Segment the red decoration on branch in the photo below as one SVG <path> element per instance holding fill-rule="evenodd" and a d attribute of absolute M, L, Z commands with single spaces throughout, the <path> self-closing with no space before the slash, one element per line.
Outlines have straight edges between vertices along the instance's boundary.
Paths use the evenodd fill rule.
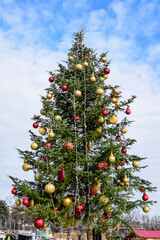
<path fill-rule="evenodd" d="M 80 117 L 79 116 L 75 116 L 74 119 L 76 121 L 80 119 Z"/>
<path fill-rule="evenodd" d="M 77 214 L 78 212 L 80 214 L 82 211 L 83 213 L 84 208 L 83 204 L 78 204 L 80 205 L 76 206 L 75 210 Z"/>
<path fill-rule="evenodd" d="M 115 169 L 118 170 L 121 168 L 118 166 L 116 166 Z"/>
<path fill-rule="evenodd" d="M 131 109 L 130 111 L 129 107 L 127 107 L 126 112 L 127 115 L 131 114 Z"/>
<path fill-rule="evenodd" d="M 123 159 L 121 162 L 121 165 L 124 165 L 125 163 L 125 161 Z"/>
<path fill-rule="evenodd" d="M 143 197 L 142 195 L 142 200 L 145 201 L 149 200 L 148 199 L 148 197 L 146 193 L 144 191 Z"/>
<path fill-rule="evenodd" d="M 108 165 L 106 162 L 102 161 L 99 163 L 98 162 L 98 167 L 97 165 L 98 169 L 100 169 L 107 170 L 108 168 L 107 164 Z"/>
<path fill-rule="evenodd" d="M 111 73 L 110 72 L 110 70 L 111 69 L 108 68 L 104 69 L 104 73 L 107 74 Z"/>
<path fill-rule="evenodd" d="M 90 190 L 90 195 L 94 195 L 97 194 L 97 191 L 92 189 L 91 187 Z"/>
<path fill-rule="evenodd" d="M 62 85 L 61 89 L 64 91 L 66 91 L 68 89 L 67 85 Z"/>
<path fill-rule="evenodd" d="M 12 194 L 16 194 L 17 192 L 16 187 L 15 189 L 15 185 L 11 191 Z"/>
<path fill-rule="evenodd" d="M 35 218 L 34 225 L 36 228 L 40 228 L 44 227 L 44 220 L 41 218 L 37 218 L 36 220 Z"/>
<path fill-rule="evenodd" d="M 70 142 L 66 142 L 64 145 L 64 149 L 67 151 L 72 151 L 73 149 L 73 144 Z"/>
<path fill-rule="evenodd" d="M 24 197 L 22 204 L 23 202 L 23 205 L 28 206 L 29 203 L 30 205 L 30 202 L 28 198 L 27 199 L 27 195 L 25 195 L 25 199 Z"/>
<path fill-rule="evenodd" d="M 59 182 L 62 182 L 64 180 L 65 174 L 64 169 L 62 167 L 60 171 L 58 174 L 58 178 Z"/>
<path fill-rule="evenodd" d="M 116 137 L 117 140 L 121 140 L 121 137 L 119 136 Z"/>
<path fill-rule="evenodd" d="M 34 124 L 33 122 L 33 127 L 36 128 L 38 128 L 39 125 L 36 121 Z"/>
<path fill-rule="evenodd" d="M 103 111 L 102 112 L 103 115 L 106 116 L 108 115 L 108 112 L 106 108 L 104 107 Z"/>
<path fill-rule="evenodd" d="M 53 82 L 54 81 L 54 77 L 50 77 L 49 80 L 49 82 Z"/>
<path fill-rule="evenodd" d="M 125 154 L 127 151 L 124 147 L 121 149 L 121 152 Z"/>
<path fill-rule="evenodd" d="M 52 143 L 48 142 L 44 144 L 46 145 L 45 146 L 49 148 L 51 148 L 51 144 Z"/>

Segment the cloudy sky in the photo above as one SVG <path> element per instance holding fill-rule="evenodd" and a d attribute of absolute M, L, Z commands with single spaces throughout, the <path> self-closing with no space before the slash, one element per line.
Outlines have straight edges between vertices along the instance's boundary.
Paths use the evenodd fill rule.
<path fill-rule="evenodd" d="M 3 0 L 0 4 L 0 107 L 1 114 L 0 121 L 0 155 L 1 163 L 0 186 L 0 199 L 5 199 L 11 196 L 12 183 L 7 176 L 9 174 L 23 178 L 33 179 L 32 172 L 24 172 L 22 169 L 22 161 L 17 154 L 16 147 L 23 150 L 30 149 L 31 142 L 29 138 L 28 130 L 32 128 L 32 122 L 31 118 L 34 114 L 38 114 L 41 107 L 40 96 L 45 94 L 43 89 L 49 86 L 47 71 L 53 71 L 57 69 L 57 63 L 67 59 L 67 52 L 71 45 L 72 33 L 80 29 L 80 24 L 83 24 L 87 44 L 89 47 L 96 48 L 98 53 L 109 51 L 108 57 L 113 60 L 110 65 L 111 73 L 107 81 L 111 84 L 118 84 L 123 94 L 124 99 L 133 94 L 138 96 L 131 108 L 132 114 L 128 117 L 136 122 L 128 129 L 127 137 L 135 138 L 137 142 L 130 152 L 143 157 L 148 157 L 145 163 L 150 166 L 141 172 L 141 176 L 146 179 L 151 181 L 154 185 L 158 187 L 158 192 L 149 194 L 149 198 L 159 202 L 151 208 L 150 215 L 160 214 L 160 191 L 159 143 L 160 129 L 159 125 L 160 119 L 160 23 L 160 4 L 159 0 L 154 0 L 150 1 L 146 0 L 115 0 L 111 1 L 107 0 L 47 0 L 24 0 Z M 141 198 L 142 194 L 139 193 L 136 197 Z"/>

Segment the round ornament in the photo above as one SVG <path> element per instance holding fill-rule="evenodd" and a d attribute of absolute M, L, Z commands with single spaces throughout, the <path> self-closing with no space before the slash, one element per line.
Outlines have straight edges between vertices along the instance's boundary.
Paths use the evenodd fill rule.
<path fill-rule="evenodd" d="M 98 88 L 96 91 L 96 94 L 99 95 L 103 95 L 104 94 L 104 90 L 102 88 Z"/>
<path fill-rule="evenodd" d="M 108 78 L 108 74 L 105 74 L 104 77 L 106 80 Z"/>
<path fill-rule="evenodd" d="M 129 181 L 129 179 L 128 179 L 126 174 L 125 174 L 122 181 L 124 183 L 128 183 Z"/>
<path fill-rule="evenodd" d="M 109 157 L 109 162 L 113 163 L 114 161 L 115 163 L 115 158 L 112 152 L 111 153 Z"/>
<path fill-rule="evenodd" d="M 48 135 L 49 138 L 54 138 L 55 136 L 55 134 L 52 129 L 51 129 Z"/>
<path fill-rule="evenodd" d="M 115 89 L 113 91 L 117 94 L 121 93 L 119 92 L 121 91 L 117 88 L 113 88 Z"/>
<path fill-rule="evenodd" d="M 54 207 L 53 209 L 54 211 L 58 211 L 58 207 Z"/>
<path fill-rule="evenodd" d="M 25 199 L 24 197 L 22 204 L 23 202 L 23 205 L 28 206 L 30 203 L 28 197 L 27 199 L 27 195 L 25 195 Z"/>
<path fill-rule="evenodd" d="M 127 107 L 126 112 L 127 115 L 131 114 L 131 109 L 130 111 L 129 107 Z"/>
<path fill-rule="evenodd" d="M 74 57 L 73 56 L 69 56 L 68 59 L 69 61 L 73 61 L 74 59 Z"/>
<path fill-rule="evenodd" d="M 127 150 L 123 147 L 121 150 L 122 153 L 126 154 L 127 152 Z"/>
<path fill-rule="evenodd" d="M 63 90 L 61 91 L 66 91 L 68 89 L 67 85 L 62 85 L 61 89 Z"/>
<path fill-rule="evenodd" d="M 107 60 L 107 58 L 106 57 L 102 57 L 101 60 L 102 62 L 106 62 Z"/>
<path fill-rule="evenodd" d="M 25 171 L 28 171 L 31 167 L 32 166 L 27 163 L 25 163 L 22 165 L 22 169 Z"/>
<path fill-rule="evenodd" d="M 109 203 L 109 198 L 104 195 L 102 195 L 99 199 L 99 203 L 103 206 L 107 205 L 108 201 Z"/>
<path fill-rule="evenodd" d="M 143 192 L 145 192 L 145 188 L 142 186 L 141 188 L 140 186 L 140 191 Z"/>
<path fill-rule="evenodd" d="M 100 80 L 102 83 L 104 81 L 104 77 L 100 77 L 99 81 Z"/>
<path fill-rule="evenodd" d="M 101 127 L 97 127 L 96 129 L 95 127 L 95 132 L 100 133 L 102 132 L 102 128 Z"/>
<path fill-rule="evenodd" d="M 39 124 L 36 122 L 34 123 L 33 124 L 33 128 L 38 128 Z"/>
<path fill-rule="evenodd" d="M 106 162 L 102 161 L 100 163 L 99 162 L 97 167 L 98 169 L 107 170 L 108 168 L 107 164 L 108 165 Z"/>
<path fill-rule="evenodd" d="M 45 135 L 47 131 L 47 129 L 46 128 L 41 126 L 40 128 L 39 126 L 39 133 L 43 135 Z"/>
<path fill-rule="evenodd" d="M 75 97 L 81 97 L 82 94 L 80 90 L 76 90 L 74 94 L 75 94 Z"/>
<path fill-rule="evenodd" d="M 96 82 L 96 79 L 93 73 L 90 79 L 91 82 Z"/>
<path fill-rule="evenodd" d="M 97 191 L 92 189 L 92 187 L 91 185 L 90 191 L 90 195 L 96 195 L 97 193 Z"/>
<path fill-rule="evenodd" d="M 104 213 L 106 214 L 110 214 L 112 210 L 112 209 L 111 205 L 107 205 L 104 209 Z"/>
<path fill-rule="evenodd" d="M 52 143 L 48 142 L 44 144 L 46 146 L 44 147 L 51 148 L 51 144 Z"/>
<path fill-rule="evenodd" d="M 15 189 L 15 185 L 11 191 L 12 194 L 16 194 L 17 192 L 16 187 Z"/>
<path fill-rule="evenodd" d="M 89 151 L 90 150 L 92 145 L 91 142 L 92 141 L 88 141 L 87 147 Z"/>
<path fill-rule="evenodd" d="M 43 109 L 41 109 L 40 112 L 43 116 L 44 115 L 46 114 L 46 111 Z"/>
<path fill-rule="evenodd" d="M 85 59 L 88 60 L 90 58 L 86 55 L 85 54 Z"/>
<path fill-rule="evenodd" d="M 46 162 L 47 158 L 46 156 L 42 159 Z"/>
<path fill-rule="evenodd" d="M 103 115 L 106 116 L 108 115 L 108 112 L 106 108 L 104 107 L 103 111 L 102 112 Z"/>
<path fill-rule="evenodd" d="M 62 117 L 60 115 L 56 115 L 55 117 L 55 121 L 62 121 Z"/>
<path fill-rule="evenodd" d="M 133 161 L 132 165 L 134 165 L 132 166 L 136 168 L 139 167 L 140 163 L 139 162 L 135 160 L 136 161 Z"/>
<path fill-rule="evenodd" d="M 119 136 L 116 137 L 117 140 L 121 140 L 121 137 Z"/>
<path fill-rule="evenodd" d="M 143 197 L 142 195 L 142 200 L 145 201 L 147 201 L 149 199 L 146 193 L 144 191 Z"/>
<path fill-rule="evenodd" d="M 54 81 L 54 77 L 50 77 L 49 80 L 49 82 L 53 82 Z"/>
<path fill-rule="evenodd" d="M 115 167 L 116 170 L 120 170 L 120 167 L 118 166 Z"/>
<path fill-rule="evenodd" d="M 34 225 L 35 227 L 39 229 L 43 227 L 44 227 L 44 220 L 41 218 L 37 218 L 36 220 L 35 218 Z"/>
<path fill-rule="evenodd" d="M 46 97 L 47 99 L 51 99 L 52 98 L 52 94 L 51 93 L 47 93 Z"/>
<path fill-rule="evenodd" d="M 79 116 L 75 116 L 74 119 L 76 121 L 80 119 L 80 117 Z"/>
<path fill-rule="evenodd" d="M 34 175 L 34 178 L 37 182 L 42 176 L 42 174 L 38 172 L 37 171 Z"/>
<path fill-rule="evenodd" d="M 113 124 L 117 122 L 118 120 L 118 119 L 116 115 L 113 115 L 109 118 L 109 122 Z"/>
<path fill-rule="evenodd" d="M 73 144 L 70 142 L 66 142 L 64 145 L 64 149 L 67 151 L 72 151 L 73 149 Z"/>
<path fill-rule="evenodd" d="M 127 128 L 126 127 L 122 127 L 121 132 L 125 134 L 126 132 L 127 134 Z"/>
<path fill-rule="evenodd" d="M 151 210 L 150 209 L 148 206 L 144 206 L 143 209 L 144 212 L 147 213 Z"/>
<path fill-rule="evenodd" d="M 96 191 L 100 188 L 100 183 L 96 178 L 92 185 L 92 189 Z"/>
<path fill-rule="evenodd" d="M 19 206 L 21 205 L 21 202 L 19 198 L 16 202 L 16 205 Z"/>
<path fill-rule="evenodd" d="M 115 104 L 118 108 L 120 105 L 119 101 L 117 100 Z"/>
<path fill-rule="evenodd" d="M 55 190 L 55 186 L 51 183 L 49 183 L 45 185 L 45 192 L 49 194 L 52 194 Z"/>
<path fill-rule="evenodd" d="M 118 100 L 114 97 L 110 100 L 114 103 L 118 102 L 116 101 Z"/>
<path fill-rule="evenodd" d="M 125 163 L 125 161 L 123 159 L 121 162 L 122 167 Z"/>
<path fill-rule="evenodd" d="M 79 71 L 81 71 L 83 67 L 81 64 L 77 64 L 76 66 L 76 70 Z"/>
<path fill-rule="evenodd" d="M 63 201 L 63 206 L 66 207 L 70 206 L 72 203 L 72 199 L 69 197 L 65 197 Z"/>
<path fill-rule="evenodd" d="M 76 213 L 81 214 L 79 213 L 83 212 L 84 208 L 83 204 L 80 204 L 76 206 L 75 209 Z"/>
<path fill-rule="evenodd" d="M 97 121 L 99 124 L 103 124 L 104 120 L 105 119 L 101 116 L 99 116 L 97 120 Z"/>
<path fill-rule="evenodd" d="M 65 176 L 65 172 L 63 168 L 61 168 L 60 172 L 58 174 L 58 178 L 59 182 L 62 182 L 63 181 Z"/>
<path fill-rule="evenodd" d="M 85 67 L 88 67 L 88 62 L 85 60 L 83 64 Z"/>
<path fill-rule="evenodd" d="M 37 150 L 39 147 L 37 143 L 35 142 L 34 141 L 31 145 L 31 149 L 33 150 Z"/>
<path fill-rule="evenodd" d="M 107 74 L 111 73 L 110 72 L 110 70 L 111 69 L 108 68 L 104 69 L 104 73 Z"/>

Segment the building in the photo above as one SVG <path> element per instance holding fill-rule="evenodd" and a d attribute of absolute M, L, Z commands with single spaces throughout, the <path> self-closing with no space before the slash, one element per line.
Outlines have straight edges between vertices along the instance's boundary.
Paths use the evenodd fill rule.
<path fill-rule="evenodd" d="M 127 240 L 160 240 L 160 231 L 156 230 L 158 231 L 154 230 L 152 231 L 142 230 L 134 230 L 134 232 L 131 232 L 126 235 L 124 239 Z"/>

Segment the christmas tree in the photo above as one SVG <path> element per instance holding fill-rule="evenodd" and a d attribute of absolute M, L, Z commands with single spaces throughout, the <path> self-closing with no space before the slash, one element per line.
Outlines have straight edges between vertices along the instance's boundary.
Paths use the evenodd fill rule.
<path fill-rule="evenodd" d="M 49 80 L 50 84 L 46 90 L 46 96 L 41 96 L 42 108 L 39 115 L 34 115 L 33 129 L 29 131 L 31 142 L 31 149 L 24 151 L 18 149 L 20 156 L 25 162 L 22 167 L 24 171 L 34 171 L 34 175 L 35 179 L 32 181 L 20 180 L 14 177 L 10 176 L 14 183 L 14 187 L 11 192 L 18 198 L 16 203 L 19 207 L 22 201 L 23 205 L 22 210 L 28 215 L 32 215 L 34 220 L 35 227 L 40 228 L 44 227 L 44 222 L 51 223 L 57 228 L 75 226 L 78 221 L 88 229 L 96 229 L 102 232 L 119 230 L 119 226 L 126 225 L 125 218 L 126 214 L 139 207 L 145 212 L 149 212 L 149 206 L 154 201 L 148 201 L 147 193 L 156 190 L 152 186 L 150 182 L 140 178 L 136 173 L 146 166 L 141 166 L 140 163 L 144 158 L 129 154 L 129 150 L 135 142 L 135 139 L 126 138 L 127 128 L 132 122 L 127 116 L 131 114 L 130 105 L 134 100 L 136 96 L 132 96 L 127 100 L 123 100 L 119 86 L 110 86 L 108 77 L 110 72 L 109 65 L 110 61 L 107 61 L 107 52 L 102 54 L 98 57 L 96 52 L 85 45 L 83 31 L 74 34 L 74 41 L 68 53 L 68 60 L 59 65 L 57 72 L 49 72 L 50 75 Z M 134 200 L 133 197 L 136 191 L 142 192 L 142 199 Z M 121 122 L 118 118 L 119 113 L 123 113 L 123 118 Z"/>

